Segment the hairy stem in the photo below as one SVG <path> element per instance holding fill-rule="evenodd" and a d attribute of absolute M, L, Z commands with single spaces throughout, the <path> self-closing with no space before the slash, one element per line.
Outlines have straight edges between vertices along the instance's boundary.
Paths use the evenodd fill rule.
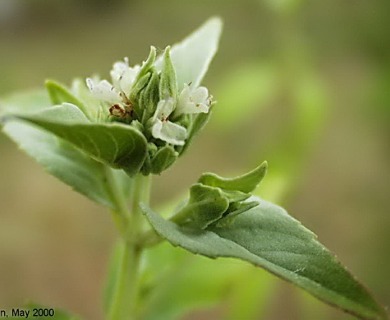
<path fill-rule="evenodd" d="M 142 218 L 139 206 L 140 202 L 148 203 L 149 199 L 150 185 L 150 178 L 139 175 L 134 178 L 130 200 L 130 211 L 126 205 L 126 210 L 114 213 L 114 218 L 120 216 L 119 225 L 119 229 L 121 233 L 121 241 L 122 248 L 121 253 L 115 266 L 115 281 L 112 292 L 110 297 L 108 313 L 108 319 L 113 320 L 133 320 L 137 319 L 137 313 L 136 308 L 138 296 L 138 288 L 139 268 L 142 249 L 138 245 L 136 240 L 142 231 Z M 118 208 L 123 208 L 118 202 Z M 118 198 L 116 199 L 122 201 L 123 199 Z"/>

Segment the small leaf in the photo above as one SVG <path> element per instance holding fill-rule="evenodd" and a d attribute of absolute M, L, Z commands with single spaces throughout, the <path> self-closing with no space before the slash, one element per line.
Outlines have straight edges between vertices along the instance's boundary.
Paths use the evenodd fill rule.
<path fill-rule="evenodd" d="M 199 28 L 181 42 L 173 46 L 171 50 L 171 59 L 176 71 L 177 82 L 179 91 L 183 88 L 185 83 L 186 84 L 192 83 L 193 88 L 199 86 L 206 72 L 211 61 L 217 50 L 222 27 L 222 21 L 218 18 L 211 18 Z M 163 62 L 163 57 L 161 56 L 155 61 L 156 70 L 162 70 Z"/>
<path fill-rule="evenodd" d="M 159 87 L 160 100 L 164 100 L 169 98 L 173 98 L 176 102 L 177 94 L 177 85 L 176 74 L 175 69 L 172 63 L 170 55 L 170 47 L 168 46 L 165 50 L 163 58 L 163 62 L 160 77 L 160 89 Z"/>
<path fill-rule="evenodd" d="M 165 238 L 175 246 L 179 246 L 191 252 L 213 258 L 222 257 L 233 257 L 246 261 L 263 268 L 284 279 L 302 288 L 318 298 L 330 304 L 338 307 L 362 319 L 382 320 L 387 318 L 385 312 L 375 301 L 371 296 L 337 260 L 328 250 L 317 241 L 315 235 L 290 216 L 280 207 L 268 202 L 255 198 L 260 201 L 260 205 L 237 216 L 232 224 L 222 227 L 212 225 L 205 230 L 197 229 L 186 225 L 180 226 L 170 221 L 165 220 L 144 205 L 141 206 L 147 218 L 157 233 Z"/>
<path fill-rule="evenodd" d="M 130 126 L 117 123 L 92 123 L 88 122 L 79 114 L 75 113 L 75 107 L 69 104 L 62 105 L 46 109 L 32 115 L 14 115 L 15 118 L 26 121 L 46 130 L 71 143 L 85 152 L 95 159 L 116 168 L 124 169 L 131 176 L 139 172 L 146 155 L 146 139 L 139 131 Z"/>
<path fill-rule="evenodd" d="M 158 150 L 156 154 L 154 156 L 151 161 L 151 172 L 154 174 L 159 174 L 171 166 L 176 160 L 178 156 L 178 154 L 171 145 L 166 145 Z"/>
<path fill-rule="evenodd" d="M 217 175 L 213 173 L 205 173 L 199 178 L 198 182 L 207 185 L 211 186 L 218 187 L 228 190 L 237 190 L 248 193 L 253 191 L 258 185 L 261 181 L 265 175 L 267 170 L 267 162 L 263 162 L 262 164 L 253 170 L 243 175 L 239 176 L 235 178 L 224 178 Z"/>
<path fill-rule="evenodd" d="M 45 85 L 48 91 L 51 100 L 53 105 L 59 105 L 63 103 L 68 103 L 72 104 L 76 106 L 86 115 L 88 115 L 85 105 L 76 97 L 64 86 L 59 83 L 54 81 L 55 80 L 46 80 Z"/>
<path fill-rule="evenodd" d="M 152 69 L 150 79 L 147 85 L 142 92 L 140 98 L 139 103 L 141 110 L 137 112 L 142 114 L 142 123 L 146 126 L 147 121 L 152 117 L 155 111 L 157 105 L 159 101 L 159 77 L 156 70 Z"/>
<path fill-rule="evenodd" d="M 144 61 L 138 74 L 134 83 L 135 87 L 136 86 L 138 81 L 146 75 L 150 70 L 155 62 L 156 58 L 156 48 L 153 46 L 151 46 L 149 55 L 146 61 Z"/>
<path fill-rule="evenodd" d="M 186 206 L 181 209 L 171 220 L 181 224 L 188 223 L 201 229 L 205 228 L 212 223 L 220 219 L 228 208 L 229 204 L 228 200 L 224 195 L 221 189 L 207 186 L 200 184 L 194 184 L 190 189 L 190 198 Z"/>

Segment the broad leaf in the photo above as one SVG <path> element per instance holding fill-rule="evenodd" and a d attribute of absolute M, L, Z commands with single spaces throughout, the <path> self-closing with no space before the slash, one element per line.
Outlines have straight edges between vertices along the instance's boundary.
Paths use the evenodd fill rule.
<path fill-rule="evenodd" d="M 94 160 L 83 152 L 74 147 L 73 145 L 31 124 L 20 121 L 9 121 L 4 125 L 3 130 L 16 144 L 30 156 L 43 166 L 48 172 L 77 191 L 94 201 L 105 206 L 115 209 L 115 206 L 107 189 L 107 179 L 106 174 L 112 171 L 118 183 L 118 187 L 124 192 L 130 189 L 129 185 L 131 181 L 122 171 L 109 169 L 101 163 Z M 30 110 L 34 112 L 47 108 L 50 104 L 47 93 L 42 90 L 38 91 L 29 91 L 25 93 L 11 95 L 2 100 L 3 111 L 15 113 L 21 112 L 28 113 Z"/>
<path fill-rule="evenodd" d="M 258 185 L 264 177 L 266 173 L 267 169 L 267 162 L 263 162 L 262 164 L 253 170 L 243 175 L 233 178 L 224 178 L 217 175 L 213 173 L 205 173 L 200 177 L 198 182 L 207 185 L 222 188 L 228 190 L 237 190 L 243 192 L 252 192 Z"/>
<path fill-rule="evenodd" d="M 188 226 L 180 226 L 164 219 L 145 206 L 142 206 L 144 213 L 156 232 L 174 245 L 179 246 L 191 252 L 213 258 L 222 257 L 233 257 L 247 261 L 299 286 L 323 301 L 336 306 L 363 319 L 386 319 L 385 312 L 374 300 L 370 295 L 336 259 L 329 251 L 316 240 L 316 236 L 288 214 L 283 208 L 262 200 L 253 198 L 261 202 L 258 206 L 237 216 L 234 222 L 220 227 L 212 225 L 205 230 Z"/>
<path fill-rule="evenodd" d="M 137 130 L 130 126 L 117 123 L 89 123 L 82 112 L 70 104 L 64 104 L 42 110 L 38 113 L 29 115 L 16 115 L 6 119 L 11 119 L 15 118 L 26 121 L 48 131 L 69 142 L 81 149 L 95 159 L 116 168 L 124 169 L 131 176 L 139 172 L 146 155 L 146 140 L 142 134 Z"/>
<path fill-rule="evenodd" d="M 39 129 L 29 124 L 20 122 L 9 122 L 4 126 L 3 131 L 23 150 L 45 168 L 50 173 L 82 194 L 94 201 L 105 206 L 115 209 L 107 190 L 105 173 L 103 164 L 94 160 L 81 151 L 72 146 L 69 142 L 64 141 L 49 133 Z"/>
<path fill-rule="evenodd" d="M 206 72 L 211 61 L 217 50 L 222 27 L 222 21 L 218 18 L 213 18 L 209 20 L 180 43 L 173 46 L 171 50 L 171 58 L 176 71 L 177 81 L 179 90 L 183 88 L 185 83 L 191 83 L 193 87 L 198 87 Z M 156 69 L 161 70 L 163 63 L 163 57 L 161 56 L 155 61 Z"/>

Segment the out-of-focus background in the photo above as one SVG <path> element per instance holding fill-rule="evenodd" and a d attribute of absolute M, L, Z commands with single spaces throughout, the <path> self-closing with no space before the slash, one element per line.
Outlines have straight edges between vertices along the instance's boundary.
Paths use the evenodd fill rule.
<path fill-rule="evenodd" d="M 244 172 L 266 159 L 269 163 L 269 174 L 257 192 L 262 196 L 285 206 L 289 212 L 318 234 L 319 238 L 374 294 L 382 304 L 390 306 L 390 206 L 389 202 L 390 180 L 389 122 L 390 118 L 390 2 L 386 0 L 367 1 L 243 0 L 186 1 L 94 0 L 76 1 L 0 0 L 0 96 L 14 91 L 42 87 L 45 78 L 53 78 L 68 84 L 74 76 L 87 77 L 96 72 L 106 77 L 113 62 L 128 56 L 132 65 L 146 58 L 150 44 L 162 48 L 181 39 L 212 15 L 222 16 L 225 25 L 220 49 L 204 82 L 218 101 L 212 120 L 187 153 L 174 167 L 154 180 L 154 207 L 181 196 L 203 171 L 212 171 L 225 175 Z M 65 308 L 88 319 L 102 319 L 101 295 L 109 254 L 115 239 L 115 229 L 108 213 L 44 172 L 42 168 L 22 152 L 4 135 L 0 135 L 0 308 L 20 307 L 28 299 L 49 306 Z M 214 261 L 190 255 L 166 245 L 156 249 L 156 270 L 166 267 L 172 258 L 181 260 L 181 270 L 176 270 L 174 280 L 167 278 L 165 300 L 155 300 L 155 310 L 164 310 L 183 304 L 179 319 L 263 319 L 272 320 L 353 319 L 343 313 L 327 306 L 292 286 L 259 269 L 226 259 Z M 197 297 L 197 303 L 190 305 L 186 297 Z"/>

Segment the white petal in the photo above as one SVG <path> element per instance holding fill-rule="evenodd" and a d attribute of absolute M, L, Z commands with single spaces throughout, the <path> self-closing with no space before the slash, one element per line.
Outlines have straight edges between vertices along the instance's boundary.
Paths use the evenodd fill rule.
<path fill-rule="evenodd" d="M 187 130 L 183 127 L 179 125 L 169 121 L 162 121 L 157 119 L 152 127 L 152 134 L 154 138 L 163 140 L 170 144 L 177 145 L 184 145 L 185 141 L 187 137 Z"/>
<path fill-rule="evenodd" d="M 207 100 L 209 96 L 208 89 L 204 87 L 199 87 L 193 91 L 191 95 L 191 99 L 194 103 L 207 104 Z"/>
<path fill-rule="evenodd" d="M 124 61 L 125 62 L 121 61 L 114 63 L 113 68 L 110 72 L 114 86 L 127 95 L 129 95 L 133 84 L 140 69 L 140 66 L 137 65 L 132 68 L 129 67 L 127 58 L 125 58 Z"/>
<path fill-rule="evenodd" d="M 156 106 L 156 111 L 153 117 L 154 119 L 158 119 L 163 121 L 167 119 L 169 115 L 173 112 L 174 106 L 174 100 L 171 98 L 167 98 L 169 99 L 161 100 L 159 101 L 157 107 Z"/>
<path fill-rule="evenodd" d="M 112 104 L 121 103 L 122 101 L 121 97 L 119 93 L 108 81 L 104 80 L 101 81 L 96 83 L 93 79 L 87 77 L 86 82 L 88 87 L 94 97 L 100 100 L 103 100 Z"/>

